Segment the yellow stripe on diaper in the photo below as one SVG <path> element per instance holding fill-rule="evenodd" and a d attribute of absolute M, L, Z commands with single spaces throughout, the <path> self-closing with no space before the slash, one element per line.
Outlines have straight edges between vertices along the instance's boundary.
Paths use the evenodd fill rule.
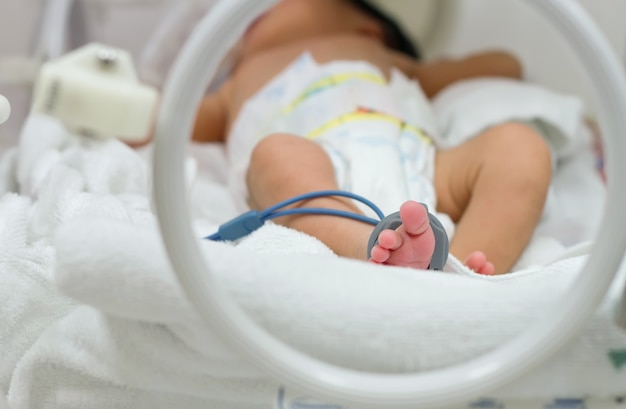
<path fill-rule="evenodd" d="M 321 79 L 313 83 L 306 89 L 292 102 L 283 109 L 284 113 L 289 113 L 300 104 L 311 96 L 325 89 L 353 80 L 360 80 L 383 85 L 387 83 L 386 79 L 380 75 L 368 72 L 353 72 L 349 73 L 336 74 Z"/>
<path fill-rule="evenodd" d="M 431 138 L 421 129 L 405 122 L 400 119 L 390 115 L 376 111 L 361 108 L 354 112 L 345 114 L 327 122 L 318 128 L 307 134 L 305 138 L 314 139 L 320 136 L 329 130 L 350 122 L 361 121 L 383 121 L 391 123 L 397 126 L 402 131 L 412 133 L 419 139 L 426 143 L 432 143 Z"/>

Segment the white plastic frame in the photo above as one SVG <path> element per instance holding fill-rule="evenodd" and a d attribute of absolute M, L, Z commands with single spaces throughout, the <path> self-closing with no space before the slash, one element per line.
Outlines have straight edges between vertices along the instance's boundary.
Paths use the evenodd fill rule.
<path fill-rule="evenodd" d="M 209 269 L 191 227 L 189 210 L 185 203 L 184 162 L 185 150 L 197 106 L 222 57 L 241 35 L 252 19 L 273 4 L 275 0 L 230 0 L 220 2 L 205 18 L 189 39 L 176 62 L 166 84 L 156 130 L 154 178 L 157 213 L 168 255 L 188 296 L 206 321 L 227 344 L 270 376 L 295 389 L 328 401 L 353 407 L 372 408 L 431 408 L 463 402 L 493 390 L 527 373 L 562 347 L 578 333 L 604 296 L 622 259 L 626 243 L 626 230 L 617 222 L 623 215 L 623 205 L 626 201 L 626 189 L 619 189 L 626 171 L 626 162 L 618 156 L 626 154 L 626 87 L 621 66 L 606 41 L 590 18 L 577 3 L 566 0 L 527 1 L 535 8 L 549 17 L 566 37 L 579 58 L 594 86 L 599 120 L 607 148 L 608 178 L 607 204 L 598 237 L 583 271 L 566 298 L 561 301 L 562 308 L 548 313 L 543 320 L 509 343 L 488 354 L 454 367 L 418 374 L 396 375 L 363 373 L 333 366 L 304 355 L 275 339 L 250 320 L 222 289 Z"/>
<path fill-rule="evenodd" d="M 0 125 L 7 121 L 10 115 L 11 111 L 11 107 L 9 101 L 4 96 L 0 94 Z"/>

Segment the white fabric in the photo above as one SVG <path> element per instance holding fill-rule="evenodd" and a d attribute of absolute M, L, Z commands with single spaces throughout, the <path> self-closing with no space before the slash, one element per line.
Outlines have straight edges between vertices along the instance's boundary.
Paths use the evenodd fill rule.
<path fill-rule="evenodd" d="M 65 133 L 54 121 L 33 116 L 24 130 L 20 145 L 1 165 L 17 177 L 4 188 L 18 187 L 20 195 L 6 191 L 0 200 L 0 365 L 0 390 L 7 392 L 12 409 L 54 407 L 72 408 L 267 407 L 275 400 L 279 386 L 248 365 L 203 325 L 181 290 L 165 256 L 149 199 L 149 162 L 118 141 L 86 141 Z M 234 248 L 222 243 L 201 243 L 224 287 L 258 323 L 281 339 L 317 357 L 352 368 L 387 371 L 425 370 L 460 362 L 501 345 L 557 305 L 559 297 L 565 295 L 585 257 L 568 258 L 549 265 L 532 267 L 502 278 L 479 277 L 453 265 L 462 274 L 426 272 L 378 266 L 336 258 L 324 245 L 309 236 L 269 224 Z M 612 322 L 620 287 L 616 287 L 578 339 L 529 377 L 492 394 L 494 398 L 539 400 L 553 397 L 608 396 L 625 393 L 626 369 L 618 358 L 626 351 L 626 333 Z M 190 198 L 199 235 L 213 232 L 217 223 L 232 216 L 232 202 L 227 193 L 223 171 L 206 176 L 224 161 L 223 151 L 214 147 L 196 147 L 198 164 Z M 529 263 L 548 263 L 540 257 L 529 256 Z M 557 258 L 562 253 L 554 249 L 544 257 Z"/>
<path fill-rule="evenodd" d="M 562 158 L 580 146 L 580 138 L 584 108 L 582 101 L 577 97 L 561 94 L 536 85 L 503 78 L 482 78 L 459 82 L 447 88 L 433 100 L 433 108 L 436 114 L 440 131 L 443 136 L 441 142 L 444 147 L 456 146 L 466 140 L 468 135 L 476 135 L 490 126 L 514 120 L 519 121 L 530 121 L 539 119 L 553 126 L 557 132 L 552 133 L 548 140 L 558 158 Z"/>

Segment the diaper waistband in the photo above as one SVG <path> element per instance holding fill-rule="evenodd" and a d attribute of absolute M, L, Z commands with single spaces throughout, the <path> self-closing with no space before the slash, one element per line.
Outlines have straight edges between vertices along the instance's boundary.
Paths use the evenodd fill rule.
<path fill-rule="evenodd" d="M 339 116 L 323 124 L 318 128 L 305 135 L 307 139 L 314 139 L 321 136 L 327 132 L 342 125 L 352 122 L 361 121 L 373 121 L 390 123 L 398 127 L 398 132 L 406 132 L 412 134 L 417 138 L 423 142 L 429 144 L 433 142 L 430 136 L 422 129 L 406 122 L 401 119 L 386 113 L 364 107 L 360 107 L 356 110 Z"/>
<path fill-rule="evenodd" d="M 332 74 L 317 80 L 310 85 L 297 97 L 283 109 L 283 113 L 288 113 L 294 110 L 299 105 L 312 96 L 334 87 L 344 84 L 350 81 L 360 81 L 383 85 L 387 85 L 387 80 L 381 75 L 376 73 L 363 71 L 352 71 L 350 72 L 346 72 L 334 73 Z"/>

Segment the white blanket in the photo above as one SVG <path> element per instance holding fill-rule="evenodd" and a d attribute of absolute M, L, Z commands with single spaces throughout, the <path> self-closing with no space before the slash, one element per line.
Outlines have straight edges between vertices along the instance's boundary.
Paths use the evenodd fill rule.
<path fill-rule="evenodd" d="M 149 198 L 149 162 L 118 141 L 87 141 L 68 134 L 52 120 L 33 117 L 26 126 L 18 149 L 5 158 L 0 168 L 7 170 L 2 189 L 17 189 L 15 193 L 5 193 L 0 200 L 0 391 L 7 392 L 12 409 L 54 407 L 73 408 L 268 407 L 277 397 L 279 385 L 248 365 L 202 323 L 179 286 L 163 251 Z M 515 336 L 550 309 L 558 307 L 558 298 L 565 295 L 585 257 L 576 257 L 494 278 L 383 267 L 334 257 L 324 245 L 307 235 L 269 224 L 236 247 L 207 241 L 202 245 L 223 285 L 250 316 L 278 338 L 316 357 L 351 368 L 390 372 L 425 370 L 457 363 L 490 350 Z M 626 332 L 614 325 L 613 314 L 619 296 L 609 296 L 577 340 L 530 376 L 492 394 L 504 399 L 548 399 L 552 397 L 614 396 L 626 393 Z M 189 165 L 195 226 L 200 236 L 209 233 L 232 212 L 225 189 L 215 177 L 220 154 L 216 147 L 196 147 L 196 166 Z M 547 237 L 536 237 L 536 249 L 527 253 L 527 265 L 558 257 L 564 245 Z M 348 266 L 359 265 L 358 274 Z M 626 278 L 625 270 L 616 289 Z"/>

